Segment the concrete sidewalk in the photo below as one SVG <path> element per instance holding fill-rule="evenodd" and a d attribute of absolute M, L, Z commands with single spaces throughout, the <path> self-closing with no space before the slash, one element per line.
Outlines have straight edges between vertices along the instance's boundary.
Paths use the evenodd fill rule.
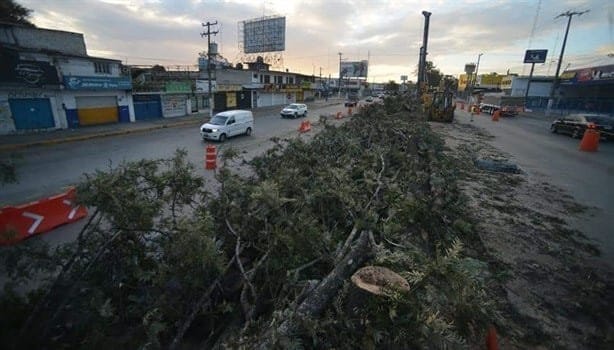
<path fill-rule="evenodd" d="M 164 128 L 169 128 L 187 126 L 192 125 L 196 126 L 205 122 L 209 119 L 208 112 L 201 112 L 182 117 L 166 118 L 138 121 L 130 123 L 118 123 L 85 127 L 73 129 L 62 129 L 37 132 L 26 134 L 4 135 L 0 136 L 0 153 L 13 151 L 29 147 L 51 145 L 62 143 L 81 141 L 90 139 L 135 133 L 141 133 Z M 256 118 L 265 114 L 276 113 L 284 107 L 281 105 L 279 106 L 271 106 L 251 109 Z M 344 100 L 332 99 L 326 100 L 318 100 L 311 102 L 306 102 L 309 108 L 316 108 L 339 104 Z"/>

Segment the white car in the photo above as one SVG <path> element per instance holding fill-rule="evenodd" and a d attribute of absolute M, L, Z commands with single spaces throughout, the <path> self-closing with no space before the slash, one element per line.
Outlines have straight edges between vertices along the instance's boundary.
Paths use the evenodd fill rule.
<path fill-rule="evenodd" d="M 217 140 L 223 143 L 227 138 L 238 135 L 251 135 L 253 130 L 254 122 L 253 116 L 251 111 L 241 110 L 231 110 L 227 111 L 221 112 L 213 116 L 208 123 L 201 125 L 200 130 L 200 134 L 204 140 Z"/>
<path fill-rule="evenodd" d="M 280 113 L 281 117 L 283 118 L 287 117 L 296 118 L 299 116 L 304 117 L 307 115 L 308 109 L 306 105 L 302 104 L 294 103 L 289 105 L 282 109 Z"/>

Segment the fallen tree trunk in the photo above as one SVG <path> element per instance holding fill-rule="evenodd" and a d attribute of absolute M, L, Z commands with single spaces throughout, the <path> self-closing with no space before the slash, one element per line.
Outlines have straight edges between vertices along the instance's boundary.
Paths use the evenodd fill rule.
<path fill-rule="evenodd" d="M 270 330 L 264 340 L 260 343 L 259 348 L 263 350 L 273 348 L 278 341 L 284 342 L 290 338 L 298 329 L 301 320 L 318 316 L 323 312 L 328 305 L 329 301 L 335 296 L 345 280 L 349 279 L 351 275 L 369 259 L 372 255 L 372 248 L 369 238 L 370 231 L 362 231 L 350 250 L 346 255 L 334 268 L 305 298 L 294 310 L 287 310 L 283 314 L 291 314 L 276 328 Z"/>

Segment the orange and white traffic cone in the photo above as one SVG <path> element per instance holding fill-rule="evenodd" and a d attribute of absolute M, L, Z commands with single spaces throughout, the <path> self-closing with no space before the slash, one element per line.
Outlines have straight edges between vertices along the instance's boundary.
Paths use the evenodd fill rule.
<path fill-rule="evenodd" d="M 214 145 L 207 145 L 206 149 L 205 158 L 205 169 L 210 170 L 216 169 L 216 163 L 217 159 L 216 148 Z"/>
<path fill-rule="evenodd" d="M 498 110 L 495 110 L 492 116 L 492 121 L 497 122 L 499 121 L 500 116 L 501 112 L 497 109 Z"/>

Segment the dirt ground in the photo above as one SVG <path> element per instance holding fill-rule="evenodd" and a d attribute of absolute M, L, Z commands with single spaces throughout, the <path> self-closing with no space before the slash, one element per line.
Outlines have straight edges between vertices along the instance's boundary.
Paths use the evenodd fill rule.
<path fill-rule="evenodd" d="M 585 238 L 582 232 L 570 229 L 569 222 L 590 214 L 593 209 L 583 206 L 562 190 L 541 179 L 526 173 L 513 174 L 481 170 L 474 167 L 474 160 L 480 158 L 509 160 L 509 156 L 492 146 L 493 137 L 475 126 L 455 122 L 450 124 L 432 123 L 431 127 L 445 138 L 448 154 L 460 161 L 461 188 L 465 194 L 478 240 L 469 254 L 475 254 L 489 263 L 491 275 L 490 291 L 501 307 L 497 325 L 501 349 L 614 349 L 614 270 L 599 258 L 599 249 Z"/>

